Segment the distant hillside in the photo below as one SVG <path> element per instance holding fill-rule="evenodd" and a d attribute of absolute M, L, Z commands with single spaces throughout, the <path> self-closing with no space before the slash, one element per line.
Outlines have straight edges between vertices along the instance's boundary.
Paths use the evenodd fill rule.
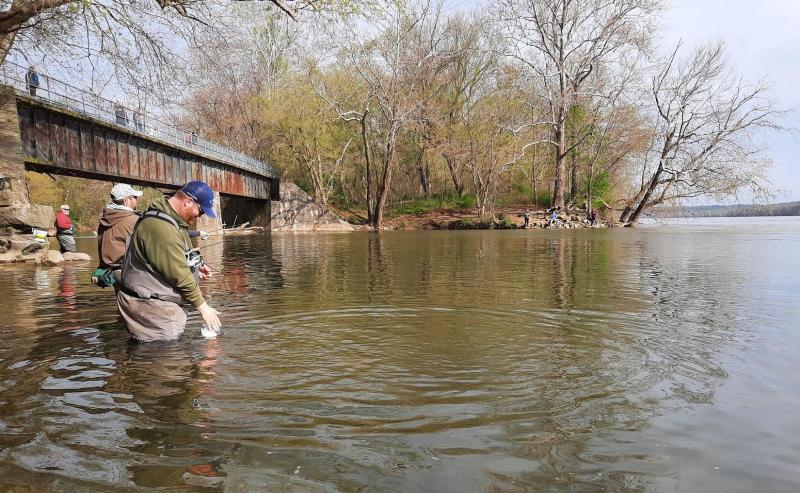
<path fill-rule="evenodd" d="M 740 217 L 763 216 L 800 216 L 800 201 L 783 203 L 763 205 L 751 204 L 746 204 L 726 206 L 719 205 L 678 207 L 667 207 L 655 209 L 651 212 L 652 216 L 664 218 L 671 217 Z"/>

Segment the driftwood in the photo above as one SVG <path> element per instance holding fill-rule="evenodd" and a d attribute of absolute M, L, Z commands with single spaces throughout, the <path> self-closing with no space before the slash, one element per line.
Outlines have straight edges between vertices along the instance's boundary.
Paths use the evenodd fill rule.
<path fill-rule="evenodd" d="M 250 222 L 246 222 L 238 226 L 230 228 L 223 228 L 223 235 L 236 236 L 241 236 L 246 235 L 259 234 L 264 232 L 264 228 L 260 226 L 255 226 L 249 227 Z"/>

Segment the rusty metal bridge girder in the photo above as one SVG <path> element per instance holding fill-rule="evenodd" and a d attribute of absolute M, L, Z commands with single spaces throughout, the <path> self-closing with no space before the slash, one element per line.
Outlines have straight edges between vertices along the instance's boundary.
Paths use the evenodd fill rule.
<path fill-rule="evenodd" d="M 262 175 L 217 161 L 198 152 L 194 153 L 133 131 L 44 102 L 18 96 L 17 105 L 22 147 L 27 167 L 32 170 L 47 171 L 99 179 L 110 179 L 160 187 L 176 188 L 190 180 L 204 180 L 215 190 L 224 194 L 266 200 L 277 199 L 278 179 Z"/>

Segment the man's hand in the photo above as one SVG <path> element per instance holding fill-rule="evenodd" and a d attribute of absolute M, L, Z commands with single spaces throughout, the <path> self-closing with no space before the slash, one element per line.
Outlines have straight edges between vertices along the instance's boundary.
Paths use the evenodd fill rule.
<path fill-rule="evenodd" d="M 221 323 L 219 319 L 220 313 L 216 310 L 211 307 L 205 302 L 196 308 L 201 315 L 204 321 L 209 328 L 215 332 L 219 332 L 221 328 Z"/>
<path fill-rule="evenodd" d="M 208 279 L 212 277 L 212 273 L 207 265 L 201 265 L 198 269 L 198 271 L 200 279 Z"/>
<path fill-rule="evenodd" d="M 199 230 L 198 232 L 201 240 L 208 240 L 209 236 L 209 233 L 205 231 L 201 230 Z"/>

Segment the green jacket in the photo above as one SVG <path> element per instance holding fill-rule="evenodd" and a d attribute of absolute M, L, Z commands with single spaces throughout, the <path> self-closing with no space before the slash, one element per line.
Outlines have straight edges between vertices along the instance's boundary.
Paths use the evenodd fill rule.
<path fill-rule="evenodd" d="M 185 256 L 185 245 L 191 245 L 188 233 L 188 224 L 177 214 L 169 203 L 168 198 L 164 196 L 154 201 L 150 207 L 163 212 L 175 219 L 181 229 L 179 230 L 166 221 L 155 219 L 148 219 L 141 222 L 136 228 L 131 238 L 130 248 L 135 248 L 138 255 L 149 263 L 162 277 L 165 281 L 176 289 L 186 301 L 196 307 L 204 303 L 204 299 L 197 283 L 187 264 L 187 260 Z"/>

